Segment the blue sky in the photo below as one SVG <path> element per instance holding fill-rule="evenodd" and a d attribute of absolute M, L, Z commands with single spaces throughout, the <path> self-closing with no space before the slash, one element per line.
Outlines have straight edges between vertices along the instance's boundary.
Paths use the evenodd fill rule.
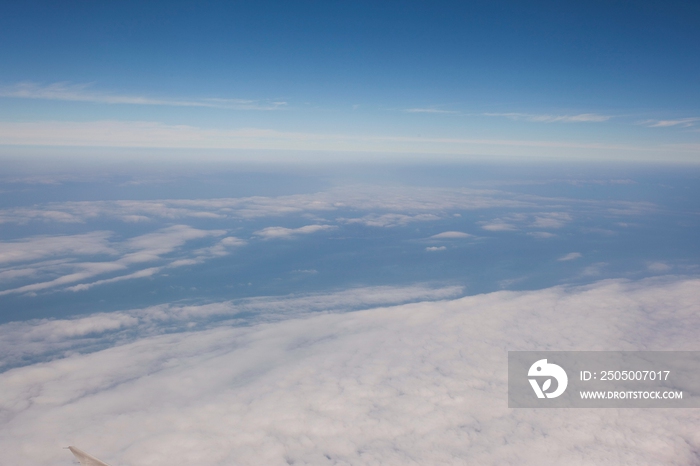
<path fill-rule="evenodd" d="M 698 24 L 700 8 L 689 2 L 589 2 L 583 4 L 492 2 L 267 2 L 125 2 L 109 5 L 87 2 L 19 2 L 4 6 L 0 21 L 0 56 L 0 141 L 4 155 L 16 154 L 19 146 L 85 146 L 305 150 L 436 154 L 581 158 L 697 162 L 700 143 Z"/>

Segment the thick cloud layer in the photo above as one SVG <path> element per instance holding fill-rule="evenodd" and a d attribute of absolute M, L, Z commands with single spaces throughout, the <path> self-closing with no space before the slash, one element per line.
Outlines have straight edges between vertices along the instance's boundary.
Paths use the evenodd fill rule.
<path fill-rule="evenodd" d="M 243 327 L 228 325 L 182 333 L 141 337 L 109 349 L 15 369 L 0 375 L 0 443 L 5 465 L 71 465 L 70 455 L 61 446 L 75 445 L 114 465 L 208 465 L 453 464 L 695 464 L 700 450 L 700 414 L 695 410 L 532 410 L 507 409 L 506 362 L 507 350 L 700 350 L 700 279 L 608 281 L 577 288 L 558 287 L 528 292 L 500 292 L 446 301 L 416 303 L 347 313 L 323 313 Z"/>

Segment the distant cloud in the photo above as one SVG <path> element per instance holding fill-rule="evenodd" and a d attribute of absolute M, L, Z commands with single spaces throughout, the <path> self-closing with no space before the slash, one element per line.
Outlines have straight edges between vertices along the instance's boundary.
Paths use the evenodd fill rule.
<path fill-rule="evenodd" d="M 283 108 L 287 102 L 275 101 L 262 102 L 253 100 L 239 99 L 208 98 L 191 100 L 185 99 L 156 98 L 150 97 L 118 94 L 91 90 L 91 84 L 73 84 L 62 82 L 45 85 L 27 82 L 23 82 L 10 86 L 0 87 L 0 97 L 86 102 L 108 104 L 144 105 L 219 108 L 241 110 L 273 110 Z"/>
<path fill-rule="evenodd" d="M 518 229 L 515 225 L 497 219 L 489 222 L 479 222 L 482 229 L 489 231 L 515 231 Z"/>
<path fill-rule="evenodd" d="M 500 117 L 504 117 L 516 120 L 520 120 L 532 122 L 542 122 L 546 123 L 561 122 L 569 123 L 584 122 L 605 122 L 612 118 L 612 116 L 589 113 L 570 115 L 533 114 L 525 113 L 512 113 L 484 113 L 485 116 Z"/>
<path fill-rule="evenodd" d="M 528 232 L 527 234 L 535 238 L 545 239 L 548 238 L 556 237 L 558 235 L 549 232 L 545 232 L 540 231 L 536 232 Z"/>
<path fill-rule="evenodd" d="M 447 231 L 432 236 L 429 238 L 434 239 L 461 239 L 473 237 L 474 236 L 463 232 L 455 231 Z"/>
<path fill-rule="evenodd" d="M 530 226 L 534 228 L 547 229 L 556 229 L 561 228 L 573 220 L 570 214 L 565 212 L 551 212 L 549 213 L 543 213 L 535 215 L 534 220 Z"/>
<path fill-rule="evenodd" d="M 434 221 L 439 220 L 441 217 L 437 215 L 429 213 L 412 215 L 400 214 L 390 213 L 392 214 L 371 214 L 358 218 L 340 218 L 337 220 L 347 224 L 361 224 L 373 227 L 391 227 L 404 226 L 411 222 Z"/>
<path fill-rule="evenodd" d="M 684 127 L 688 127 L 695 126 L 696 123 L 700 121 L 700 118 L 696 117 L 691 118 L 687 118 L 668 120 L 647 120 L 640 122 L 640 124 L 649 127 L 671 127 L 675 126 Z"/>
<path fill-rule="evenodd" d="M 422 113 L 443 114 L 454 114 L 459 112 L 453 111 L 445 110 L 429 107 L 431 108 L 413 108 L 405 109 L 404 112 L 411 113 Z"/>
<path fill-rule="evenodd" d="M 647 264 L 647 269 L 652 272 L 658 273 L 662 273 L 670 271 L 672 268 L 671 266 L 664 262 L 652 262 Z"/>
<path fill-rule="evenodd" d="M 10 263 L 43 260 L 53 257 L 69 255 L 74 256 L 116 255 L 117 251 L 109 243 L 109 238 L 114 234 L 106 231 L 97 231 L 89 233 L 75 235 L 53 236 L 37 236 L 15 241 L 0 242 L 0 266 Z"/>
<path fill-rule="evenodd" d="M 657 464 L 691 464 L 697 455 L 700 420 L 693 409 L 614 409 L 568 410 L 565 416 L 557 409 L 521 410 L 507 408 L 507 350 L 696 350 L 700 324 L 700 280 L 684 280 L 606 281 L 582 287 L 557 287 L 534 291 L 500 292 L 441 301 L 372 308 L 365 311 L 303 314 L 303 308 L 315 303 L 313 295 L 304 301 L 268 298 L 259 303 L 260 308 L 287 308 L 295 318 L 237 326 L 234 321 L 172 333 L 157 333 L 173 322 L 202 322 L 206 313 L 235 312 L 231 305 L 216 303 L 204 306 L 162 305 L 130 313 L 94 315 L 82 318 L 0 325 L 0 358 L 19 358 L 18 346 L 31 352 L 51 346 L 56 350 L 41 362 L 0 373 L 1 399 L 0 447 L 6 465 L 39 466 L 70 464 L 72 457 L 59 446 L 74 444 L 112 464 L 223 465 L 333 464 L 432 465 L 453 463 L 543 465 L 542 451 L 561 464 L 619 464 L 622 451 L 626 463 L 642 466 Z M 321 296 L 325 303 L 356 299 L 351 289 L 342 296 Z M 375 291 L 377 303 L 382 301 L 382 291 Z M 400 288 L 386 291 L 400 297 Z"/>
<path fill-rule="evenodd" d="M 603 268 L 609 265 L 605 262 L 600 262 L 593 264 L 584 268 L 581 273 L 581 277 L 595 277 L 601 275 Z"/>
<path fill-rule="evenodd" d="M 337 228 L 336 226 L 328 225 L 309 225 L 298 228 L 272 227 L 265 228 L 254 233 L 257 236 L 267 239 L 290 238 L 301 235 L 316 233 L 320 231 L 329 231 Z"/>
<path fill-rule="evenodd" d="M 569 261 L 577 259 L 582 257 L 582 254 L 577 252 L 573 252 L 565 255 L 557 259 L 559 261 Z"/>
<path fill-rule="evenodd" d="M 110 232 L 95 232 L 81 235 L 33 237 L 22 241 L 0 243 L 0 264 L 20 262 L 18 268 L 3 271 L 5 279 L 26 277 L 39 278 L 33 282 L 0 291 L 0 295 L 31 293 L 71 285 L 67 290 L 74 291 L 83 291 L 98 285 L 152 276 L 164 269 L 201 263 L 212 258 L 229 254 L 229 248 L 245 245 L 245 241 L 232 237 L 226 237 L 213 246 L 189 251 L 187 259 L 168 260 L 167 256 L 180 248 L 188 241 L 223 236 L 226 230 L 203 230 L 184 225 L 175 225 L 120 241 L 107 241 L 114 235 Z M 116 272 L 123 273 L 118 276 L 80 284 L 97 276 Z M 153 262 L 166 264 L 133 270 Z M 111 260 L 103 260 L 100 256 L 108 255 Z M 92 261 L 84 261 L 87 255 Z"/>
<path fill-rule="evenodd" d="M 606 154 L 617 158 L 648 157 L 661 152 L 662 148 L 646 145 L 588 143 L 584 142 L 545 140 L 489 139 L 449 137 L 394 136 L 390 135 L 360 135 L 281 131 L 276 129 L 243 127 L 229 128 L 199 127 L 188 125 L 173 125 L 155 121 L 126 121 L 101 120 L 97 121 L 40 121 L 0 122 L 0 144 L 12 145 L 93 147 L 102 146 L 119 148 L 144 147 L 197 149 L 201 148 L 222 149 L 312 150 L 351 151 L 360 153 L 405 154 L 440 154 L 463 157 L 467 155 L 515 155 L 531 157 L 541 157 L 555 154 L 561 156 L 564 148 L 571 158 L 599 156 Z M 687 149 L 663 148 L 667 157 L 670 149 L 676 157 L 687 156 Z M 217 155 L 206 155 L 215 159 Z M 278 157 L 271 153 L 270 158 Z"/>
<path fill-rule="evenodd" d="M 426 247 L 425 250 L 429 252 L 439 251 L 443 251 L 447 249 L 445 246 L 442 246 L 438 247 Z"/>

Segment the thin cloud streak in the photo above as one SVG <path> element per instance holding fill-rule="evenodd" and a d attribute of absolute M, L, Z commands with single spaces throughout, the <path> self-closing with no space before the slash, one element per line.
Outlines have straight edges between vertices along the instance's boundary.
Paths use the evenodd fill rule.
<path fill-rule="evenodd" d="M 639 154 L 661 152 L 661 147 L 544 140 L 488 139 L 449 137 L 445 138 L 427 137 L 373 136 L 293 132 L 255 128 L 223 129 L 210 129 L 184 125 L 171 125 L 150 121 L 123 121 L 104 120 L 88 122 L 43 121 L 37 122 L 0 122 L 0 145 L 119 147 L 206 149 L 318 150 L 395 153 L 485 154 L 544 156 L 562 157 L 561 149 L 569 149 L 567 156 L 575 156 L 573 150 L 582 156 L 589 157 L 599 151 L 625 158 L 635 152 Z"/>
<path fill-rule="evenodd" d="M 456 114 L 460 112 L 455 111 L 436 109 L 438 108 L 409 108 L 409 109 L 402 110 L 407 113 L 421 113 L 444 114 Z"/>
<path fill-rule="evenodd" d="M 584 122 L 604 122 L 610 120 L 613 116 L 591 113 L 587 113 L 572 115 L 531 114 L 511 112 L 509 113 L 483 113 L 484 116 L 497 117 L 504 117 L 512 119 L 533 122 L 542 122 L 546 123 L 561 122 L 569 123 Z"/>
<path fill-rule="evenodd" d="M 276 101 L 264 103 L 255 100 L 239 99 L 208 98 L 195 100 L 181 99 L 155 98 L 143 96 L 125 95 L 90 90 L 90 84 L 71 84 L 63 82 L 55 83 L 43 86 L 34 83 L 24 82 L 10 86 L 0 87 L 0 97 L 49 100 L 55 100 L 109 104 L 143 105 L 162 106 L 194 107 L 217 108 L 239 110 L 276 110 L 285 106 L 286 102 Z"/>
<path fill-rule="evenodd" d="M 649 127 L 672 127 L 676 126 L 683 127 L 689 127 L 694 126 L 696 122 L 700 121 L 700 118 L 696 117 L 687 118 L 668 120 L 646 120 L 638 124 L 640 124 Z"/>

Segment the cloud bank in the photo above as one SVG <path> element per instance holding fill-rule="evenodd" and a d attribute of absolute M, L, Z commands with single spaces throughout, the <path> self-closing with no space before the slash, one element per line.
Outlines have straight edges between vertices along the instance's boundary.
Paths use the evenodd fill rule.
<path fill-rule="evenodd" d="M 700 417 L 695 410 L 534 410 L 506 408 L 506 362 L 508 350 L 697 350 L 700 327 L 700 282 L 696 278 L 637 282 L 609 281 L 578 288 L 559 287 L 527 292 L 500 292 L 448 301 L 426 302 L 347 313 L 329 313 L 243 327 L 224 325 L 198 331 L 145 337 L 100 351 L 10 370 L 0 375 L 0 443 L 6 463 L 16 465 L 71 465 L 70 455 L 59 447 L 73 444 L 115 465 L 265 464 L 270 465 L 309 464 L 503 464 L 536 465 L 554 461 L 561 464 L 693 464 L 700 449 Z M 116 320 L 113 326 L 130 324 Z"/>

